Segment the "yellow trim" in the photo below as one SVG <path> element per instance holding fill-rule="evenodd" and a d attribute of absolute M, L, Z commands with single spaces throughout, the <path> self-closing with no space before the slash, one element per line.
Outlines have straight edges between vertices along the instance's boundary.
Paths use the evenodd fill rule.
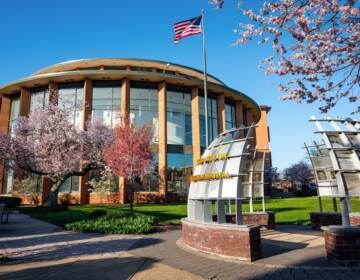
<path fill-rule="evenodd" d="M 198 175 L 191 176 L 190 180 L 193 182 L 201 181 L 210 180 L 226 179 L 231 178 L 230 177 L 229 173 L 225 172 L 220 172 L 216 173 L 210 173 Z"/>
<path fill-rule="evenodd" d="M 202 164 L 218 160 L 225 160 L 227 158 L 227 154 L 225 153 L 220 153 L 222 154 L 207 156 L 209 157 L 202 158 L 197 160 L 197 164 L 201 165 Z"/>

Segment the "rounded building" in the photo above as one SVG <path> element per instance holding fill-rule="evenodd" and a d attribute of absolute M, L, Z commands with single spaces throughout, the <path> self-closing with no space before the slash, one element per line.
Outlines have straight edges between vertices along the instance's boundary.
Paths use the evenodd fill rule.
<path fill-rule="evenodd" d="M 186 198 L 192 169 L 205 147 L 205 118 L 203 88 L 203 72 L 196 69 L 168 62 L 139 59 L 106 59 L 100 58 L 68 61 L 44 68 L 27 77 L 7 84 L 0 87 L 0 133 L 10 133 L 19 116 L 26 116 L 31 111 L 42 107 L 55 97 L 53 93 L 57 92 L 59 97 L 74 105 L 73 122 L 83 128 L 86 122 L 95 116 L 111 127 L 117 124 L 119 114 L 130 117 L 138 126 L 149 122 L 153 124 L 154 130 L 152 149 L 153 153 L 153 169 L 151 175 L 143 176 L 135 195 L 136 202 L 157 201 L 171 201 Z M 257 123 L 256 134 L 256 148 L 269 152 L 269 136 L 267 124 L 267 114 L 270 108 L 266 106 L 259 106 L 255 101 L 245 94 L 229 87 L 214 76 L 208 75 L 208 106 L 209 144 L 218 133 L 230 128 Z M 85 176 L 70 178 L 60 189 L 59 200 L 73 203 L 126 203 L 126 181 L 122 178 L 110 178 L 111 191 L 104 195 L 89 191 L 88 180 L 96 180 L 96 171 Z M 15 180 L 23 175 L 10 162 L 2 162 L 0 168 L 0 189 L 3 194 L 16 190 Z M 42 201 L 46 199 L 51 183 L 45 178 L 34 178 L 34 187 Z"/>

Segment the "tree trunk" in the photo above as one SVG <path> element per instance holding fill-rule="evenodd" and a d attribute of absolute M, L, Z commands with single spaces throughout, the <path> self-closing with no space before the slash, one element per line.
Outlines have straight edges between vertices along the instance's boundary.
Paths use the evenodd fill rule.
<path fill-rule="evenodd" d="M 129 198 L 130 208 L 130 213 L 133 214 L 133 203 L 134 197 L 133 186 L 131 185 L 129 190 L 130 192 Z"/>
<path fill-rule="evenodd" d="M 54 181 L 56 182 L 53 181 L 53 184 L 50 190 L 49 195 L 47 200 L 46 205 L 50 207 L 56 207 L 58 204 L 58 194 L 60 187 L 62 184 L 67 178 L 63 180 Z"/>
<path fill-rule="evenodd" d="M 49 194 L 46 204 L 47 206 L 52 207 L 52 208 L 57 206 L 59 204 L 57 203 L 58 197 L 58 190 L 56 191 L 51 190 L 49 193 Z"/>

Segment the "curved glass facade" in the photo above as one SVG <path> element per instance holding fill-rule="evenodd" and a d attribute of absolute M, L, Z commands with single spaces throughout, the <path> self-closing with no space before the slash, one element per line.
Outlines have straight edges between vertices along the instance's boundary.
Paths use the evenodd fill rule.
<path fill-rule="evenodd" d="M 56 72 L 56 78 L 52 80 L 51 85 L 47 84 L 51 77 L 38 77 L 34 76 L 33 81 L 18 85 L 17 89 L 2 93 L 6 96 L 11 96 L 11 102 L 3 103 L 7 106 L 6 110 L 0 112 L 0 117 L 6 116 L 5 129 L 12 132 L 20 111 L 20 90 L 21 94 L 21 113 L 25 114 L 45 107 L 50 100 L 56 100 L 53 90 L 48 88 L 58 89 L 58 105 L 70 109 L 69 120 L 73 122 L 78 128 L 85 127 L 84 120 L 97 118 L 110 127 L 114 128 L 119 122 L 120 110 L 129 110 L 129 118 L 138 126 L 150 124 L 154 127 L 151 147 L 153 155 L 153 160 L 150 172 L 140 177 L 137 182 L 141 187 L 136 186 L 136 191 L 157 192 L 154 197 L 161 197 L 168 192 L 186 196 L 189 188 L 194 162 L 205 146 L 205 111 L 203 91 L 199 87 L 199 80 L 189 75 L 189 69 L 174 71 L 164 64 L 164 70 L 154 66 L 135 65 L 127 65 L 81 65 L 72 72 L 63 77 Z M 219 119 L 218 112 L 225 109 L 225 120 L 221 120 L 221 128 L 224 124 L 226 129 L 236 127 L 236 102 L 245 100 L 242 110 L 244 114 L 243 121 L 254 118 L 249 113 L 255 112 L 255 119 L 259 116 L 258 110 L 246 96 L 236 96 L 232 90 L 220 84 L 214 86 L 209 82 L 209 92 L 207 105 L 209 132 L 208 139 L 209 143 L 219 134 Z M 68 179 L 60 188 L 60 193 L 75 193 L 71 197 L 83 196 L 87 189 L 80 192 L 80 188 L 87 188 L 87 181 L 92 180 L 100 181 L 99 170 L 95 170 L 81 180 L 75 176 Z M 11 191 L 11 186 L 19 175 L 15 167 L 15 174 L 10 162 L 10 168 L 4 173 L 2 181 L 4 192 Z M 110 192 L 118 192 L 115 197 L 123 195 L 126 191 L 126 183 L 116 177 L 110 177 L 108 183 Z M 225 108 L 217 108 L 223 104 L 217 102 L 219 94 L 226 99 Z M 40 177 L 35 176 L 33 182 L 37 190 L 42 181 Z M 88 76 L 81 73 L 82 71 L 92 70 L 92 74 Z M 193 112 L 199 112 L 199 117 L 193 116 Z M 161 108 L 158 104 L 166 104 L 166 108 Z M 159 131 L 159 124 L 166 126 Z M 95 199 L 93 194 L 88 200 Z M 84 81 L 84 77 L 91 80 Z M 85 100 L 90 103 L 85 105 Z M 19 93 L 13 95 L 15 91 Z"/>

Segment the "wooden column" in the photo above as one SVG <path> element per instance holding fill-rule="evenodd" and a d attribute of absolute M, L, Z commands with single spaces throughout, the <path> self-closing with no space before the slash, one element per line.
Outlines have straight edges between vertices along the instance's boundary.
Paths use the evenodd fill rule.
<path fill-rule="evenodd" d="M 252 110 L 248 109 L 246 110 L 247 126 L 253 125 L 252 124 L 254 121 L 254 116 Z M 252 149 L 255 149 L 256 145 L 256 129 L 253 130 L 253 135 L 250 136 L 254 138 L 250 141 L 250 145 Z"/>
<path fill-rule="evenodd" d="M 235 105 L 236 107 L 235 106 L 236 114 L 236 123 L 237 127 L 239 127 L 244 124 L 243 117 L 243 105 L 241 101 L 237 101 Z"/>
<path fill-rule="evenodd" d="M 193 167 L 195 167 L 197 163 L 197 160 L 201 158 L 200 137 L 200 122 L 199 101 L 199 92 L 198 87 L 196 87 L 192 89 L 192 100 L 191 104 L 192 110 L 192 136 L 193 156 Z"/>
<path fill-rule="evenodd" d="M 122 80 L 121 89 L 120 96 L 121 94 L 121 100 L 120 117 L 123 118 L 127 118 L 129 117 L 130 109 L 130 81 L 126 78 Z M 119 177 L 119 204 L 123 204 L 127 202 L 127 198 L 126 179 L 123 177 Z"/>
<path fill-rule="evenodd" d="M 83 110 L 82 129 L 85 130 L 87 129 L 88 122 L 91 121 L 92 109 L 92 80 L 90 79 L 85 79 L 84 86 L 84 97 Z M 79 178 L 79 203 L 82 204 L 88 204 L 89 202 L 89 195 L 88 188 L 89 188 L 88 184 L 89 174 L 85 174 L 87 175 L 81 176 Z"/>
<path fill-rule="evenodd" d="M 226 124 L 225 105 L 225 98 L 224 94 L 222 94 L 217 96 L 217 106 L 218 124 L 218 129 L 220 133 L 225 131 L 226 129 Z"/>
<path fill-rule="evenodd" d="M 58 100 L 58 84 L 52 81 L 50 81 L 49 86 L 49 103 L 57 104 Z"/>
<path fill-rule="evenodd" d="M 236 123 L 237 128 L 239 128 L 243 125 L 247 126 L 245 125 L 248 125 L 244 123 L 243 112 L 243 105 L 241 101 L 237 101 L 235 104 Z M 240 137 L 244 137 L 244 131 L 241 131 L 240 133 Z"/>
<path fill-rule="evenodd" d="M 3 95 L 2 98 L 1 104 L 0 119 L 0 133 L 3 134 L 7 134 L 8 132 L 10 118 L 11 104 L 11 98 L 8 96 Z"/>
<path fill-rule="evenodd" d="M 258 123 L 258 127 L 256 127 L 256 144 L 258 149 L 263 150 L 269 150 L 269 143 L 270 141 L 269 136 L 269 132 L 267 122 L 267 114 L 270 110 L 271 108 L 267 106 L 260 106 L 261 112 L 261 117 Z"/>
<path fill-rule="evenodd" d="M 3 94 L 1 102 L 0 121 L 0 134 L 8 134 L 10 116 L 11 104 L 11 98 L 8 96 L 4 96 Z M 6 168 L 7 164 L 3 161 L 0 161 L 0 189 L 1 193 L 6 193 L 6 185 L 7 181 L 6 179 L 7 175 Z"/>
<path fill-rule="evenodd" d="M 52 183 L 50 179 L 46 177 L 42 177 L 42 194 L 41 198 L 42 204 L 45 204 L 48 198 L 49 193 L 52 185 Z M 49 86 L 49 103 L 56 104 L 58 103 L 58 84 L 52 81 L 50 81 Z"/>
<path fill-rule="evenodd" d="M 22 116 L 28 116 L 30 109 L 30 103 L 31 99 L 30 92 L 28 89 L 24 88 L 21 89 L 20 100 L 20 108 L 19 115 Z"/>
<path fill-rule="evenodd" d="M 158 99 L 159 121 L 158 119 L 159 127 L 159 193 L 162 198 L 166 198 L 167 188 L 167 130 L 167 91 L 166 84 L 167 83 L 163 82 L 159 84 L 158 92 L 159 91 Z"/>

